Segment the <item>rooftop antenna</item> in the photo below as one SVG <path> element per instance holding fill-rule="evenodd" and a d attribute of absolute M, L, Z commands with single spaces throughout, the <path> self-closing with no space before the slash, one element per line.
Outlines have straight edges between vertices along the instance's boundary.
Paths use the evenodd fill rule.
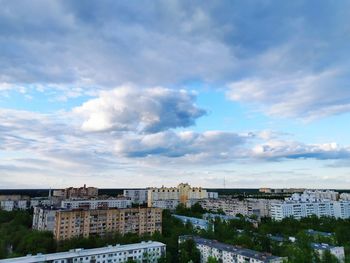
<path fill-rule="evenodd" d="M 226 181 L 225 176 L 223 182 L 224 189 L 226 189 Z"/>

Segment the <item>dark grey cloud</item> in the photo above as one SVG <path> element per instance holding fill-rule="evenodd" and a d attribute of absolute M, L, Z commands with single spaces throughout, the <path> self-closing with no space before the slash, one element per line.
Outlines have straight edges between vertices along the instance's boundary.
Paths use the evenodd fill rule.
<path fill-rule="evenodd" d="M 200 81 L 217 86 L 229 83 L 228 95 L 233 100 L 259 106 L 267 114 L 286 117 L 316 118 L 350 111 L 349 75 L 350 7 L 347 1 L 330 2 L 326 1 L 219 1 L 202 4 L 197 2 L 169 1 L 140 1 L 136 3 L 107 0 L 82 2 L 61 0 L 45 1 L 41 0 L 1 1 L 0 20 L 0 83 L 14 86 L 21 84 L 51 85 L 69 92 L 79 87 L 81 94 L 99 88 L 103 89 L 117 86 L 129 81 L 141 85 L 162 85 L 177 88 L 179 84 L 191 81 Z"/>

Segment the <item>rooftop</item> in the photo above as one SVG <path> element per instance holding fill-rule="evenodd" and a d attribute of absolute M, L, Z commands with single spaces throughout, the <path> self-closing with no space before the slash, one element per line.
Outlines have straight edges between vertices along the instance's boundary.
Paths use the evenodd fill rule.
<path fill-rule="evenodd" d="M 0 263 L 32 263 L 48 261 L 53 260 L 57 260 L 71 258 L 89 256 L 103 254 L 113 253 L 121 251 L 148 248 L 153 248 L 162 246 L 166 245 L 160 242 L 150 241 L 147 242 L 135 243 L 136 244 L 120 245 L 118 244 L 114 246 L 110 246 L 98 248 L 88 249 L 74 249 L 66 252 L 62 252 L 49 254 L 44 254 L 30 255 L 23 257 L 13 258 L 0 260 Z"/>
<path fill-rule="evenodd" d="M 320 243 L 311 243 L 311 247 L 314 249 L 321 250 L 329 250 L 336 247 L 337 246 L 328 245 L 330 244 Z"/>
<path fill-rule="evenodd" d="M 198 244 L 209 246 L 209 247 L 230 252 L 241 255 L 247 257 L 266 262 L 280 258 L 281 257 L 274 256 L 268 253 L 265 253 L 252 250 L 238 247 L 231 245 L 223 243 L 221 243 L 215 240 L 204 239 L 204 238 L 193 236 L 195 237 L 189 236 L 187 236 L 187 238 L 191 238 Z"/>

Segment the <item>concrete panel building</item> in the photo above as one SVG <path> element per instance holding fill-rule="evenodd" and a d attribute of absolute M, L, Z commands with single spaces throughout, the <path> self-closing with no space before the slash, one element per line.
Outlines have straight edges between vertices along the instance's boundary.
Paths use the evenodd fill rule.
<path fill-rule="evenodd" d="M 162 210 L 157 208 L 128 208 L 126 209 L 106 209 L 84 210 L 65 210 L 57 211 L 55 217 L 55 221 L 54 236 L 56 240 L 63 240 L 78 237 L 88 237 L 92 235 L 98 235 L 102 236 L 108 233 L 117 232 L 123 234 L 129 233 L 144 234 L 152 234 L 157 231 L 162 232 Z"/>
<path fill-rule="evenodd" d="M 0 263 L 42 263 L 46 262 L 55 263 L 69 263 L 73 262 L 86 263 L 99 263 L 116 262 L 121 263 L 130 260 L 138 262 L 145 262 L 156 263 L 166 252 L 166 248 L 165 244 L 159 242 L 150 241 L 133 244 L 111 246 L 89 249 L 75 249 L 65 252 L 46 254 L 29 255 L 24 257 L 20 257 L 0 260 Z"/>

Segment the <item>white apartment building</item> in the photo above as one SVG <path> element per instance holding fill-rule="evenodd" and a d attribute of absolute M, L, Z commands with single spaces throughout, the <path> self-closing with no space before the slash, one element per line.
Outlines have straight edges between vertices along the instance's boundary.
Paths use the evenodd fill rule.
<path fill-rule="evenodd" d="M 133 260 L 137 262 L 156 262 L 166 253 L 166 248 L 165 244 L 159 242 L 150 241 L 133 244 L 111 246 L 89 249 L 75 249 L 65 252 L 46 254 L 30 255 L 22 257 L 0 260 L 0 263 L 41 263 L 45 262 L 56 263 L 92 263 L 90 262 L 99 263 L 117 263 L 125 262 L 129 260 Z"/>
<path fill-rule="evenodd" d="M 63 200 L 61 203 L 61 208 L 68 209 L 91 209 L 110 208 L 128 208 L 132 206 L 132 202 L 131 199 L 125 198 L 110 198 L 112 199 L 81 200 Z"/>
<path fill-rule="evenodd" d="M 344 193 L 340 194 L 340 199 L 346 201 L 350 201 L 350 193 Z"/>
<path fill-rule="evenodd" d="M 30 203 L 30 207 L 33 208 L 37 206 L 44 206 L 59 205 L 59 201 L 58 203 L 55 198 L 44 198 L 39 197 L 35 198 L 31 198 Z"/>
<path fill-rule="evenodd" d="M 220 209 L 227 215 L 237 216 L 235 215 L 240 214 L 245 216 L 256 215 L 260 217 L 270 216 L 270 209 L 271 203 L 276 202 L 276 200 L 264 199 L 256 199 L 252 198 L 241 201 L 237 199 L 226 198 L 226 199 L 221 198 L 217 199 L 206 199 L 199 202 L 204 209 L 212 211 L 217 213 Z"/>
<path fill-rule="evenodd" d="M 318 217 L 326 216 L 345 219 L 350 217 L 350 201 L 322 201 L 310 202 L 290 201 L 286 201 L 281 203 L 275 203 L 271 205 L 271 217 L 276 220 L 281 220 L 287 217 L 294 217 L 295 219 L 299 219 L 303 217 L 307 217 L 312 215 L 316 215 Z"/>
<path fill-rule="evenodd" d="M 337 201 L 339 198 L 339 193 L 334 191 L 328 190 L 305 190 L 302 194 L 298 193 L 294 193 L 288 200 L 305 202 L 311 201 L 309 202 L 324 201 Z"/>
<path fill-rule="evenodd" d="M 318 254 L 322 257 L 325 251 L 328 251 L 337 258 L 339 262 L 344 262 L 345 260 L 345 256 L 344 247 L 330 246 L 332 245 L 321 243 L 323 244 L 317 243 L 312 243 L 311 246 Z"/>
<path fill-rule="evenodd" d="M 59 209 L 40 207 L 34 207 L 32 229 L 40 231 L 49 231 L 53 232 L 55 227 L 55 218 L 56 212 Z"/>
<path fill-rule="evenodd" d="M 147 203 L 148 197 L 147 199 L 148 193 L 148 189 L 126 189 L 124 190 L 123 191 L 123 195 L 126 197 L 131 199 L 132 203 L 139 204 L 143 204 Z"/>
<path fill-rule="evenodd" d="M 164 209 L 175 210 L 176 208 L 180 203 L 181 202 L 177 199 L 170 199 L 168 200 L 156 200 L 152 202 L 152 207 L 154 207 Z"/>
<path fill-rule="evenodd" d="M 282 263 L 286 258 L 277 257 L 267 253 L 263 253 L 251 250 L 233 246 L 228 244 L 221 243 L 213 240 L 210 240 L 198 237 L 188 236 L 179 236 L 179 243 L 183 242 L 189 239 L 193 239 L 196 244 L 196 246 L 200 252 L 201 258 L 201 263 L 206 263 L 209 257 L 213 257 L 220 262 L 225 263 Z"/>
<path fill-rule="evenodd" d="M 2 200 L 4 201 L 0 201 L 0 207 L 1 209 L 6 211 L 21 210 L 25 210 L 29 208 L 28 204 L 28 200 Z"/>

